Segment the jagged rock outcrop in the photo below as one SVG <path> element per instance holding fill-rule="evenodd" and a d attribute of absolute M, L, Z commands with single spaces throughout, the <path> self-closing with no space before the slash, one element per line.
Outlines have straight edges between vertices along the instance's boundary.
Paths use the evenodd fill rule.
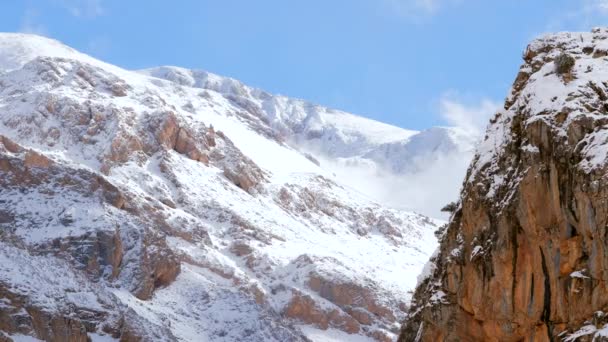
<path fill-rule="evenodd" d="M 149 339 L 152 335 L 165 336 L 164 340 L 174 339 L 170 331 L 135 315 L 133 311 L 123 305 L 113 294 L 73 269 L 67 262 L 42 255 L 34 255 L 21 248 L 12 246 L 4 238 L 0 243 L 0 305 L 0 338 L 7 341 L 18 340 L 14 335 L 33 336 L 45 341 L 90 341 L 90 333 L 101 333 L 123 341 L 139 341 Z"/>
<path fill-rule="evenodd" d="M 445 231 L 441 231 L 440 247 L 421 277 L 407 318 L 403 326 L 399 341 L 542 341 L 606 339 L 605 313 L 608 309 L 608 224 L 607 179 L 608 163 L 608 62 L 608 30 L 598 28 L 589 33 L 561 33 L 534 40 L 525 51 L 523 64 L 502 110 L 492 119 L 486 135 L 468 172 L 458 205 Z"/>

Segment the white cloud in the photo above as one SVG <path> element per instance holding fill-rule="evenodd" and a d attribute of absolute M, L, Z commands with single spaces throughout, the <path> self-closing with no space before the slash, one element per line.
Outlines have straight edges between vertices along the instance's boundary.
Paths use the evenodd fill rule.
<path fill-rule="evenodd" d="M 422 154 L 411 159 L 411 170 L 403 174 L 395 174 L 384 166 L 367 160 L 354 160 L 348 163 L 322 157 L 322 153 L 312 150 L 308 151 L 320 160 L 322 166 L 333 173 L 344 183 L 360 191 L 379 203 L 390 207 L 415 211 L 436 218 L 447 219 L 449 215 L 440 211 L 443 206 L 458 199 L 461 185 L 474 152 L 466 143 L 464 148 L 456 149 L 447 153 L 436 151 L 428 155 Z M 481 138 L 490 119 L 502 104 L 489 98 L 477 97 L 452 91 L 443 94 L 438 100 L 436 104 L 442 119 L 446 125 L 459 127 L 472 134 L 472 139 Z"/>
<path fill-rule="evenodd" d="M 596 1 L 596 7 L 601 10 L 606 11 L 608 11 L 608 1 L 606 0 L 600 0 Z"/>
<path fill-rule="evenodd" d="M 42 24 L 39 21 L 40 14 L 37 10 L 32 8 L 28 8 L 25 12 L 21 19 L 19 31 L 23 33 L 29 33 L 41 35 L 48 35 L 48 31 L 46 27 Z"/>
<path fill-rule="evenodd" d="M 100 16 L 105 14 L 105 10 L 102 4 L 102 0 L 58 0 L 58 4 L 68 10 L 70 14 L 76 17 L 85 18 L 92 18 Z"/>
<path fill-rule="evenodd" d="M 458 194 L 468 166 L 473 155 L 473 151 L 454 152 L 449 154 L 435 153 L 412 159 L 413 166 L 412 171 L 402 174 L 396 174 L 381 165 L 369 160 L 354 160 L 350 162 L 339 161 L 334 158 L 325 158 L 319 154 L 314 154 L 324 169 L 334 174 L 340 182 L 364 194 L 376 202 L 388 207 L 417 212 L 434 218 L 447 219 L 448 215 L 440 211 L 443 206 L 458 199 Z"/>
<path fill-rule="evenodd" d="M 587 2 L 587 6 L 591 7 L 604 12 L 605 14 L 608 13 L 608 0 L 584 0 L 584 2 Z"/>
<path fill-rule="evenodd" d="M 102 0 L 54 0 L 52 3 L 56 6 L 68 11 L 73 16 L 81 18 L 94 18 L 105 14 L 105 10 L 102 4 Z M 36 7 L 30 4 L 26 9 L 21 19 L 19 30 L 19 32 L 36 34 L 45 36 L 49 35 L 48 29 L 41 21 L 42 16 L 40 10 Z M 89 48 L 93 50 L 107 50 L 108 42 L 95 40 L 90 43 Z"/>
<path fill-rule="evenodd" d="M 502 105 L 500 103 L 487 98 L 483 98 L 473 102 L 464 102 L 455 92 L 446 92 L 441 98 L 439 102 L 439 109 L 442 119 L 449 125 L 459 127 L 480 136 L 484 131 L 490 119 Z"/>
<path fill-rule="evenodd" d="M 424 10 L 428 12 L 433 12 L 437 10 L 440 6 L 440 0 L 412 0 L 411 2 L 413 3 L 414 7 Z"/>
<path fill-rule="evenodd" d="M 570 15 L 575 17 L 578 16 L 584 19 L 589 21 L 593 21 L 599 18 L 599 17 L 603 17 L 600 24 L 604 24 L 604 20 L 606 15 L 608 15 L 608 0 L 582 0 L 582 6 L 577 10 L 571 11 Z"/>
<path fill-rule="evenodd" d="M 388 4 L 390 8 L 393 12 L 411 19 L 420 19 L 423 17 L 431 15 L 436 13 L 447 6 L 461 2 L 461 0 L 384 0 L 385 4 Z"/>
<path fill-rule="evenodd" d="M 558 15 L 553 18 L 550 18 L 545 29 L 548 32 L 552 32 L 565 30 L 570 31 L 576 30 L 587 31 L 594 26 L 604 26 L 608 15 L 608 0 L 580 0 L 578 1 L 574 1 L 569 4 L 571 7 L 565 9 Z"/>

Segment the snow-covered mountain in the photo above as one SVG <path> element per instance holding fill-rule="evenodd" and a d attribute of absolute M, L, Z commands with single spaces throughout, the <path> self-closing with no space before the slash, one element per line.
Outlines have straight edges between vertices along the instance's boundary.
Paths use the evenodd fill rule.
<path fill-rule="evenodd" d="M 456 198 L 468 164 L 472 157 L 475 143 L 480 138 L 474 133 L 455 127 L 435 127 L 422 131 L 408 130 L 337 110 L 324 107 L 301 100 L 270 94 L 262 90 L 247 86 L 235 79 L 220 76 L 204 71 L 167 66 L 141 70 L 140 73 L 171 81 L 179 85 L 216 91 L 229 100 L 232 104 L 256 118 L 249 122 L 250 126 L 313 157 L 345 183 L 384 205 L 412 210 L 436 217 L 441 217 L 440 209 L 446 203 Z M 394 191 L 396 186 L 403 190 L 399 192 Z"/>
<path fill-rule="evenodd" d="M 446 157 L 469 153 L 470 137 L 454 128 L 436 128 L 422 132 L 410 131 L 244 86 L 241 82 L 200 71 L 166 67 L 133 72 L 94 59 L 53 40 L 32 35 L 2 33 L 0 41 L 0 340 L 34 338 L 51 341 L 115 340 L 130 341 L 290 341 L 309 340 L 390 341 L 396 336 L 419 272 L 437 244 L 433 233 L 442 222 L 424 216 L 377 203 L 372 192 L 341 173 L 369 172 L 399 179 L 413 174 Z"/>

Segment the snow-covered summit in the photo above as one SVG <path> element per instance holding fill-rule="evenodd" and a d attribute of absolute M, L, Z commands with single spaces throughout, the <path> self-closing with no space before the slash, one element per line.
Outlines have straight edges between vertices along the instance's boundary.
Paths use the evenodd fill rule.
<path fill-rule="evenodd" d="M 0 34 L 0 251 L 0 277 L 0 338 L 27 335 L 49 340 L 70 336 L 177 341 L 295 341 L 324 338 L 389 340 L 395 337 L 417 275 L 436 244 L 433 233 L 442 222 L 415 213 L 383 206 L 366 193 L 354 190 L 356 184 L 332 167 L 344 166 L 347 158 L 376 162 L 365 156 L 383 145 L 412 140 L 417 133 L 281 96 L 274 96 L 213 74 L 184 71 L 179 81 L 150 71 L 132 72 L 97 60 L 47 38 L 18 34 Z M 73 281 L 60 282 L 51 275 L 68 275 Z M 41 297 L 36 288 L 48 289 Z"/>
<path fill-rule="evenodd" d="M 5 72 L 21 68 L 27 63 L 39 57 L 65 58 L 84 62 L 98 67 L 110 69 L 114 71 L 122 70 L 120 68 L 96 59 L 90 56 L 80 52 L 54 39 L 32 34 L 0 32 L 0 72 Z"/>
<path fill-rule="evenodd" d="M 171 85 L 154 80 L 158 78 L 169 81 L 177 87 L 208 90 L 220 94 L 239 112 L 246 112 L 249 126 L 275 140 L 287 144 L 319 161 L 325 161 L 325 168 L 341 178 L 348 177 L 350 185 L 386 205 L 393 205 L 396 201 L 402 206 L 436 216 L 443 204 L 455 198 L 466 169 L 466 163 L 472 156 L 477 135 L 454 127 L 436 127 L 422 131 L 404 129 L 341 111 L 328 108 L 302 100 L 271 94 L 263 90 L 248 86 L 237 80 L 200 70 L 193 70 L 170 66 L 157 67 L 138 71 L 134 73 L 103 62 L 75 50 L 55 40 L 30 34 L 10 33 L 0 33 L 0 72 L 14 70 L 39 57 L 70 59 L 96 67 L 128 80 L 130 86 L 137 87 L 152 83 L 161 88 L 167 88 Z M 449 158 L 457 161 L 452 168 L 453 180 L 442 186 L 442 191 L 428 190 L 424 193 L 437 193 L 424 201 L 415 200 L 416 195 L 400 197 L 397 201 L 375 191 L 370 194 L 370 189 L 386 187 L 385 181 L 396 176 L 405 188 L 415 188 L 419 177 L 430 169 L 442 168 Z M 361 175 L 362 179 L 352 180 L 352 175 Z"/>
<path fill-rule="evenodd" d="M 438 216 L 440 207 L 455 199 L 462 179 L 479 137 L 475 133 L 456 127 L 434 127 L 421 131 L 404 129 L 352 114 L 314 104 L 306 101 L 273 94 L 248 86 L 237 80 L 198 70 L 192 70 L 170 66 L 164 66 L 138 71 L 142 74 L 170 81 L 179 85 L 216 91 L 226 97 L 236 106 L 256 116 L 262 123 L 258 130 L 271 129 L 276 138 L 313 157 L 322 163 L 325 170 L 329 170 L 339 178 L 345 180 L 353 187 L 385 205 L 403 207 L 422 212 L 428 215 Z M 431 180 L 434 175 L 432 171 L 447 168 L 451 171 L 441 186 L 421 188 L 421 178 Z M 387 192 L 383 189 L 392 188 L 397 184 L 408 191 L 407 195 L 399 196 L 393 191 Z"/>
<path fill-rule="evenodd" d="M 338 144 L 342 143 L 344 151 L 326 151 L 338 155 L 361 152 L 374 146 L 381 144 L 405 140 L 419 132 L 404 129 L 341 111 L 324 107 L 302 100 L 272 94 L 256 88 L 250 87 L 235 79 L 219 76 L 202 70 L 192 70 L 170 66 L 164 66 L 139 71 L 144 74 L 172 81 L 178 84 L 187 86 L 213 90 L 232 97 L 243 105 L 255 108 L 266 121 L 281 133 L 295 135 L 299 138 L 308 140 L 321 139 Z"/>

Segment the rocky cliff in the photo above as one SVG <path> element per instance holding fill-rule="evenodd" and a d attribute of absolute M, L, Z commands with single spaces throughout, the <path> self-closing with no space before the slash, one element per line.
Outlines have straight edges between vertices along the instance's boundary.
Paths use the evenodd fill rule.
<path fill-rule="evenodd" d="M 486 135 L 469 169 L 458 205 L 446 228 L 439 231 L 440 247 L 432 258 L 418 284 L 410 310 L 400 336 L 400 341 L 513 341 L 604 340 L 608 334 L 608 214 L 608 30 L 598 28 L 589 33 L 563 33 L 545 36 L 532 42 L 523 55 L 524 60 L 503 109 L 496 114 L 488 127 Z"/>

